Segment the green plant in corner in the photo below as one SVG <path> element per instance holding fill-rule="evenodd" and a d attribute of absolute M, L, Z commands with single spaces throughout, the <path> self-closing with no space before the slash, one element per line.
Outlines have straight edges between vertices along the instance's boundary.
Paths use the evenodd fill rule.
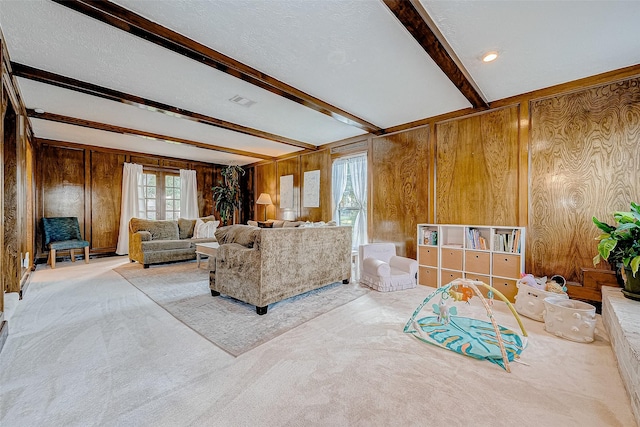
<path fill-rule="evenodd" d="M 221 221 L 223 225 L 228 225 L 233 218 L 235 210 L 240 208 L 240 177 L 245 174 L 245 170 L 241 166 L 235 165 L 230 165 L 222 169 L 221 174 L 223 178 L 219 183 L 219 185 L 212 188 L 213 192 L 213 196 L 215 203 L 215 209 L 219 212 Z"/>
<path fill-rule="evenodd" d="M 593 261 L 595 265 L 599 263 L 601 259 L 608 261 L 614 267 L 624 266 L 626 269 L 630 269 L 633 277 L 636 277 L 640 264 L 640 205 L 631 202 L 631 210 L 628 212 L 614 212 L 614 218 L 618 224 L 615 227 L 602 222 L 593 217 L 593 221 L 598 228 L 604 232 L 595 240 L 599 240 L 598 249 L 598 255 L 595 256 Z"/>

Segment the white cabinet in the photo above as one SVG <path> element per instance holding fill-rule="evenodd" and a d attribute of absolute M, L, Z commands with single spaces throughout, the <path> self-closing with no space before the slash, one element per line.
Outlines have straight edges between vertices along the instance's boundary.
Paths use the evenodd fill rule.
<path fill-rule="evenodd" d="M 468 278 L 481 281 L 496 288 L 512 301 L 517 292 L 516 282 L 524 271 L 524 257 L 525 227 L 426 224 L 417 224 L 418 246 L 418 261 L 419 267 L 418 284 L 435 287 L 445 285 L 457 278 Z"/>

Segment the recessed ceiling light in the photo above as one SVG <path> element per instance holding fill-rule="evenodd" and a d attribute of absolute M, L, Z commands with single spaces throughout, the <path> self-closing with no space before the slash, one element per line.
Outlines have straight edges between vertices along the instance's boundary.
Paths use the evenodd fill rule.
<path fill-rule="evenodd" d="M 35 108 L 34 111 L 39 114 L 43 114 L 45 111 L 43 109 L 39 108 Z"/>
<path fill-rule="evenodd" d="M 255 104 L 257 102 L 243 97 L 239 95 L 236 95 L 228 100 L 237 104 L 248 108 Z"/>
<path fill-rule="evenodd" d="M 490 52 L 488 52 L 482 57 L 482 61 L 485 62 L 489 62 L 493 61 L 498 57 L 498 53 L 494 51 Z"/>

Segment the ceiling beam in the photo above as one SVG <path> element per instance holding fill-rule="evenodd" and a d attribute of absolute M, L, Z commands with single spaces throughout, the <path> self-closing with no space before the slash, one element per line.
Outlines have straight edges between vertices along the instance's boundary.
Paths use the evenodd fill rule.
<path fill-rule="evenodd" d="M 268 160 L 274 160 L 275 158 L 271 156 L 225 147 L 214 145 L 204 143 L 166 135 L 159 134 L 113 125 L 72 117 L 50 113 L 38 113 L 33 109 L 27 109 L 27 116 L 31 118 L 44 120 L 67 124 L 84 127 L 92 129 L 128 135 L 144 137 L 150 139 L 160 140 L 188 145 L 204 149 L 253 158 Z"/>
<path fill-rule="evenodd" d="M 247 127 L 176 107 L 89 83 L 17 63 L 11 61 L 12 75 L 95 96 L 105 99 L 147 109 L 153 111 L 170 115 L 208 125 L 248 135 L 265 139 L 292 146 L 309 150 L 318 150 L 315 145 Z"/>
<path fill-rule="evenodd" d="M 488 108 L 488 104 L 483 98 L 449 54 L 444 46 L 415 7 L 410 0 L 383 0 L 385 4 L 445 74 L 472 105 L 475 108 Z"/>
<path fill-rule="evenodd" d="M 352 114 L 340 109 L 238 61 L 169 29 L 132 12 L 127 9 L 108 1 L 76 0 L 52 0 L 57 3 L 153 43 L 235 77 L 333 118 L 341 122 L 375 134 L 381 132 L 380 128 Z"/>

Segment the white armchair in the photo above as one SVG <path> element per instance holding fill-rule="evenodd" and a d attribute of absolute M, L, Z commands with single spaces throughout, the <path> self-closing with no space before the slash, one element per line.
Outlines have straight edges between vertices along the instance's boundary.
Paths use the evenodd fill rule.
<path fill-rule="evenodd" d="M 416 260 L 408 258 L 396 256 L 396 249 L 394 243 L 374 243 L 372 244 L 360 245 L 359 250 L 360 274 L 360 282 L 378 291 L 384 292 L 408 289 L 416 287 L 417 279 L 418 264 Z"/>

